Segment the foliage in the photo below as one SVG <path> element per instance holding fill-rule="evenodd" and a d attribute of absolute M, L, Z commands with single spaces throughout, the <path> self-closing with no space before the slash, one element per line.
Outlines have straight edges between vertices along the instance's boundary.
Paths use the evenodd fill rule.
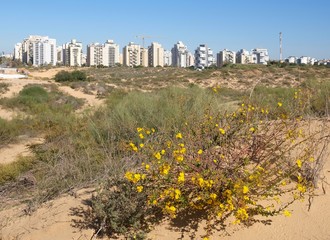
<path fill-rule="evenodd" d="M 70 72 L 62 70 L 63 71 L 58 72 L 55 76 L 55 81 L 58 82 L 75 81 L 85 81 L 87 80 L 87 76 L 85 72 L 77 70 Z"/>
<path fill-rule="evenodd" d="M 315 149 L 319 142 L 314 134 L 309 134 L 305 132 L 304 122 L 294 114 L 290 115 L 283 111 L 283 103 L 279 102 L 274 107 L 267 109 L 247 103 L 242 105 L 239 109 L 230 113 L 221 113 L 214 108 L 199 108 L 199 113 L 203 113 L 201 117 L 197 117 L 193 114 L 180 119 L 182 124 L 176 125 L 170 130 L 163 131 L 155 127 L 137 128 L 136 136 L 126 144 L 129 152 L 131 150 L 131 166 L 122 178 L 126 180 L 123 185 L 131 190 L 135 188 L 136 194 L 144 199 L 144 205 L 134 210 L 134 216 L 139 216 L 135 211 L 141 211 L 140 215 L 151 212 L 150 217 L 159 212 L 172 219 L 190 216 L 202 211 L 208 223 L 208 236 L 216 224 L 223 224 L 229 218 L 234 223 L 251 224 L 257 215 L 268 216 L 278 214 L 291 215 L 286 207 L 296 200 L 302 198 L 307 191 L 312 188 L 312 182 L 315 176 L 312 170 L 315 165 L 316 154 Z M 96 219 L 101 218 L 98 211 L 102 208 L 102 217 L 108 219 L 107 224 L 103 225 L 105 233 L 116 233 L 115 226 L 119 223 L 107 206 L 127 212 L 127 205 L 114 201 L 119 195 L 126 196 L 128 190 L 121 187 L 119 191 L 113 190 L 113 185 L 105 185 L 103 189 L 111 189 L 105 194 L 101 194 L 93 200 L 97 203 Z M 291 196 L 287 202 L 279 202 L 279 196 L 285 194 Z M 142 220 L 137 218 L 130 229 L 137 230 L 134 224 Z M 144 214 L 142 219 L 149 219 Z"/>

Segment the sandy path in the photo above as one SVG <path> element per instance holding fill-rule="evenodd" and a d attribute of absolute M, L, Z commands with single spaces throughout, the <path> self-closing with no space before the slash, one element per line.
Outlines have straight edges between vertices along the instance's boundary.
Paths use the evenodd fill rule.
<path fill-rule="evenodd" d="M 0 148 L 0 164 L 7 164 L 16 160 L 18 156 L 27 156 L 31 154 L 30 150 L 29 150 L 28 146 L 32 144 L 39 144 L 43 143 L 44 139 L 42 138 L 32 138 L 22 137 L 18 143 L 12 144 L 7 145 L 6 147 Z"/>
<path fill-rule="evenodd" d="M 80 98 L 85 100 L 86 102 L 85 108 L 86 107 L 94 107 L 99 106 L 104 103 L 104 100 L 99 99 L 94 95 L 86 94 L 81 91 L 73 89 L 72 88 L 68 86 L 64 86 L 58 85 L 59 89 L 59 90 L 72 96 L 76 98 Z"/>

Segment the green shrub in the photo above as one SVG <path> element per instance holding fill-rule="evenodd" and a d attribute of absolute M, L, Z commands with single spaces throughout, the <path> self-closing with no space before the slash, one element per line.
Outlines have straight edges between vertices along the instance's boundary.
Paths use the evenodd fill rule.
<path fill-rule="evenodd" d="M 58 72 L 55 76 L 55 80 L 56 82 L 77 81 L 85 81 L 87 80 L 87 76 L 86 73 L 81 71 L 77 70 L 70 72 L 62 70 L 63 71 Z"/>
<path fill-rule="evenodd" d="M 93 208 L 95 217 L 107 234 L 122 233 L 119 227 L 124 220 L 113 214 L 119 212 L 130 213 L 124 217 L 133 216 L 130 225 L 125 225 L 125 231 L 136 230 L 143 219 L 148 219 L 160 213 L 158 220 L 165 218 L 187 220 L 186 217 L 202 213 L 202 219 L 207 220 L 207 234 L 210 235 L 217 224 L 225 225 L 225 220 L 232 216 L 234 223 L 252 224 L 256 215 L 270 217 L 281 213 L 287 216 L 291 214 L 286 208 L 294 201 L 302 198 L 307 191 L 311 189 L 316 176 L 313 170 L 321 162 L 314 162 L 318 158 L 315 147 L 322 141 L 313 133 L 305 132 L 304 122 L 289 113 L 285 116 L 277 109 L 281 107 L 276 103 L 266 111 L 262 111 L 263 107 L 246 103 L 235 111 L 222 113 L 206 104 L 199 105 L 198 95 L 194 100 L 176 90 L 159 93 L 162 105 L 155 104 L 160 117 L 170 121 L 170 126 L 164 127 L 165 122 L 155 120 L 151 114 L 139 108 L 141 102 L 137 101 L 123 108 L 129 112 L 136 108 L 134 114 L 125 116 L 136 116 L 140 120 L 145 118 L 152 121 L 140 121 L 144 124 L 149 124 L 147 128 L 137 127 L 135 134 L 126 144 L 127 151 L 131 151 L 131 156 L 127 159 L 128 169 L 121 179 L 117 179 L 118 186 L 108 182 L 101 187 L 106 193 L 102 192 L 95 198 Z M 134 200 L 145 201 L 142 205 L 123 204 L 116 199 L 124 199 L 135 190 Z M 288 194 L 288 201 L 277 204 L 279 196 Z M 170 106 L 176 118 L 165 111 L 166 115 L 161 111 Z M 171 103 L 167 106 L 161 99 L 166 94 L 165 100 Z M 152 105 L 145 104 L 146 109 L 153 111 Z M 269 114 L 278 120 L 269 121 Z M 122 125 L 128 123 L 122 118 Z M 145 223 L 153 225 L 153 221 Z M 182 111 L 175 112 L 178 108 Z"/>

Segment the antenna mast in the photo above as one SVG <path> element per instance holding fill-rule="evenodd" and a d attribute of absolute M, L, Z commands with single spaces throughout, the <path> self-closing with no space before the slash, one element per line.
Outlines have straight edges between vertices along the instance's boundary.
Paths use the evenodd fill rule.
<path fill-rule="evenodd" d="M 279 33 L 279 37 L 280 51 L 280 62 L 282 62 L 282 32 Z"/>

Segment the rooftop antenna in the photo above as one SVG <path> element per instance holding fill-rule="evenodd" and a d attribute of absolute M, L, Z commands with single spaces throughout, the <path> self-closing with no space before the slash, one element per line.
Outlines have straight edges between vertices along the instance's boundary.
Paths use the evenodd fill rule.
<path fill-rule="evenodd" d="M 279 37 L 280 51 L 280 63 L 282 63 L 282 32 L 279 33 Z"/>

